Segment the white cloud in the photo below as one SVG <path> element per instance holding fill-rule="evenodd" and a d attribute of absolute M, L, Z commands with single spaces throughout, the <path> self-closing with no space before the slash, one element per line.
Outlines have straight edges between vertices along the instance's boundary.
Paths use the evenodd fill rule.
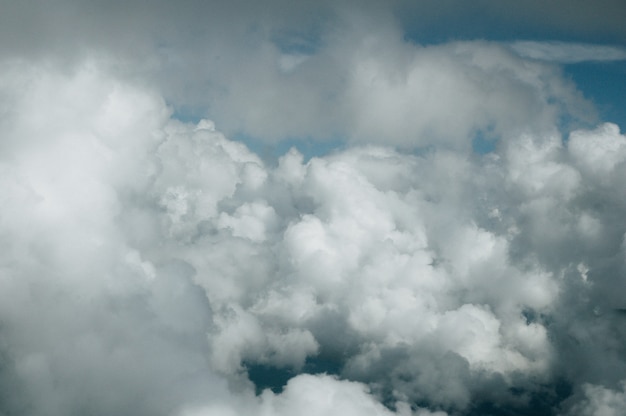
<path fill-rule="evenodd" d="M 104 55 L 75 65 L 14 60 L 0 75 L 0 339 L 0 412 L 57 415 L 85 413 L 180 414 L 301 414 L 444 415 L 446 411 L 461 414 L 484 400 L 503 406 L 527 406 L 533 394 L 549 394 L 549 383 L 560 377 L 585 392 L 580 412 L 619 404 L 620 394 L 597 386 L 613 386 L 624 377 L 623 276 L 626 266 L 623 179 L 626 141 L 614 124 L 572 132 L 564 142 L 557 128 L 559 114 L 580 115 L 588 105 L 553 65 L 526 60 L 491 42 L 450 43 L 424 48 L 404 42 L 395 26 L 383 18 L 380 31 L 363 30 L 363 16 L 341 17 L 347 28 L 328 30 L 302 60 L 281 49 L 263 27 L 252 27 L 261 40 L 229 54 L 227 42 L 207 45 L 209 53 L 223 52 L 226 63 L 207 68 L 212 84 L 197 93 L 207 94 L 220 128 L 207 119 L 194 124 L 174 120 L 166 102 L 181 85 L 159 83 L 159 75 L 140 82 L 125 65 Z M 317 138 L 339 133 L 349 140 L 345 149 L 306 161 L 295 148 L 280 157 L 276 166 L 220 132 L 222 125 L 273 140 L 301 134 Z M 281 393 L 255 394 L 247 370 L 257 364 L 296 374 Z M 492 153 L 481 155 L 470 151 L 477 129 L 500 140 Z M 326 360 L 337 375 L 301 374 L 320 370 Z M 397 147 L 426 147 L 417 154 L 401 153 Z M 1 387 L 13 386 L 9 398 Z"/>
<path fill-rule="evenodd" d="M 414 411 L 405 403 L 401 402 L 395 403 L 396 411 L 391 411 L 385 407 L 372 396 L 366 386 L 360 383 L 343 381 L 331 376 L 323 375 L 301 375 L 291 379 L 287 385 L 283 393 L 277 395 L 266 389 L 259 398 L 257 407 L 217 404 L 185 410 L 181 412 L 179 416 L 194 416 L 241 415 L 251 411 L 258 415 L 269 416 L 283 416 L 297 414 L 314 416 L 321 415 L 342 415 L 389 416 L 393 415 L 404 416 L 448 416 L 444 411 L 431 412 L 426 409 L 419 408 Z"/>
<path fill-rule="evenodd" d="M 623 167 L 626 156 L 626 137 L 620 134 L 619 127 L 611 123 L 605 123 L 593 131 L 575 131 L 570 136 L 568 144 L 568 148 L 575 160 L 582 168 L 603 180 L 607 181 L 607 176 L 618 173 Z"/>
<path fill-rule="evenodd" d="M 263 402 L 261 414 L 273 415 L 278 414 L 290 415 L 296 413 L 306 415 L 332 414 L 353 415 L 391 415 L 392 413 L 371 397 L 366 394 L 365 386 L 357 383 L 350 383 L 338 381 L 327 376 L 318 376 L 302 375 L 290 381 L 282 395 L 276 396 L 267 390 L 262 397 Z M 398 414 L 410 414 L 407 408 Z"/>
<path fill-rule="evenodd" d="M 620 47 L 577 43 L 555 42 L 518 41 L 511 44 L 512 49 L 521 56 L 528 58 L 544 61 L 566 63 L 574 63 L 590 61 L 619 61 L 626 60 L 626 49 Z"/>

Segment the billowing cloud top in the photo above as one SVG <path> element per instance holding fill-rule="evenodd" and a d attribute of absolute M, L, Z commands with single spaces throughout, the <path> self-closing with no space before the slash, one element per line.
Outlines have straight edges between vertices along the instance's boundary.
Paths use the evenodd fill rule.
<path fill-rule="evenodd" d="M 558 43 L 456 41 L 427 46 L 407 40 L 397 7 L 339 5 L 297 6 L 277 2 L 265 8 L 239 10 L 242 4 L 214 8 L 157 2 L 147 14 L 135 3 L 120 5 L 60 3 L 48 13 L 15 3 L 6 13 L 40 29 L 26 32 L 13 21 L 4 31 L 0 71 L 0 414 L 33 415 L 126 414 L 141 415 L 374 415 L 431 416 L 495 414 L 616 415 L 625 407 L 626 283 L 626 139 L 617 124 L 599 119 L 595 109 L 555 62 L 620 58 L 616 48 Z"/>

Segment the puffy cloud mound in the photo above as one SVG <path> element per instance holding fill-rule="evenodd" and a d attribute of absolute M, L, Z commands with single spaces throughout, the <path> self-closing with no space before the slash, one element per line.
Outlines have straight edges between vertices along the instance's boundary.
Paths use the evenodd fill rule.
<path fill-rule="evenodd" d="M 300 375 L 291 379 L 282 394 L 277 395 L 268 390 L 264 391 L 260 397 L 258 407 L 254 410 L 255 414 L 266 416 L 284 416 L 296 414 L 301 414 L 306 416 L 327 415 L 356 415 L 389 416 L 393 415 L 404 416 L 447 416 L 444 412 L 431 412 L 425 409 L 414 411 L 407 405 L 403 403 L 397 404 L 397 412 L 392 412 L 368 394 L 367 388 L 359 383 L 342 381 L 330 376 Z M 181 416 L 237 415 L 236 410 L 220 405 L 210 405 L 205 407 L 184 410 Z"/>
<path fill-rule="evenodd" d="M 360 60 L 346 90 L 347 96 L 365 106 L 357 111 L 355 136 L 371 142 L 307 160 L 293 148 L 271 166 L 243 144 L 226 138 L 210 120 L 187 124 L 174 119 L 159 92 L 113 75 L 96 60 L 68 72 L 14 62 L 3 69 L 0 91 L 0 178 L 2 192 L 0 210 L 0 411 L 7 414 L 58 415 L 94 413 L 153 415 L 303 414 L 434 415 L 471 413 L 485 401 L 524 410 L 536 405 L 536 397 L 547 397 L 544 411 L 562 400 L 552 387 L 557 379 L 584 390 L 586 397 L 572 408 L 581 414 L 617 404 L 621 395 L 592 385 L 616 385 L 626 372 L 623 292 L 626 264 L 624 178 L 626 171 L 626 138 L 613 123 L 573 132 L 564 140 L 556 130 L 552 96 L 537 95 L 549 85 L 569 97 L 576 90 L 545 78 L 548 68 L 536 64 L 520 69 L 518 59 L 499 47 L 456 45 L 412 52 L 402 73 L 392 75 L 384 60 Z M 257 365 L 294 374 L 282 392 L 266 390 L 256 397 L 248 372 Z M 480 154 L 469 151 L 476 122 L 492 124 L 500 140 L 493 152 Z M 403 146 L 408 131 L 430 149 L 410 155 L 380 144 L 386 137 Z M 415 116 L 396 111 L 389 104 L 420 99 L 431 103 Z M 458 104 L 458 125 L 448 120 L 438 108 Z M 528 97 L 528 106 L 517 112 L 518 97 Z M 452 100 L 460 88 L 469 102 Z M 505 90 L 481 88 L 489 80 Z M 321 373 L 325 362 L 335 375 L 300 373 Z M 534 129 L 519 128 L 532 118 Z M 538 106 L 545 119 L 528 110 Z"/>
<path fill-rule="evenodd" d="M 583 385 L 583 390 L 585 398 L 574 406 L 567 414 L 574 416 L 585 416 L 589 415 L 600 416 L 617 416 L 623 413 L 626 403 L 626 388 L 622 382 L 622 389 L 616 391 L 600 386 L 588 384 Z"/>

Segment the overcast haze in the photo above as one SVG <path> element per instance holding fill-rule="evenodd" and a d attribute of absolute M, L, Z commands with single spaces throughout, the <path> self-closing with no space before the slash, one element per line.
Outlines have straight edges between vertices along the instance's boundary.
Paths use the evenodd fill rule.
<path fill-rule="evenodd" d="M 251 1 L 0 1 L 0 415 L 63 416 L 71 415 L 274 416 L 300 415 L 469 416 L 620 416 L 626 407 L 626 121 L 626 7 L 621 0 L 540 2 L 452 1 L 327 2 Z"/>

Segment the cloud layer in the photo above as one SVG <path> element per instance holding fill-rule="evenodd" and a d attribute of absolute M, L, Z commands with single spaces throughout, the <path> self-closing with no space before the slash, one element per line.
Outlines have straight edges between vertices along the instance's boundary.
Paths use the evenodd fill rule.
<path fill-rule="evenodd" d="M 293 148 L 272 168 L 240 143 L 229 141 L 206 119 L 195 125 L 174 121 L 159 95 L 114 79 L 90 64 L 69 75 L 16 66 L 4 73 L 6 105 L 2 125 L 3 134 L 2 281 L 3 384 L 17 390 L 4 398 L 6 411 L 40 414 L 72 414 L 89 410 L 167 415 L 197 405 L 201 414 L 246 412 L 233 397 L 241 396 L 248 407 L 264 414 L 286 414 L 312 401 L 312 413 L 388 414 L 361 385 L 325 376 L 297 376 L 282 394 L 267 393 L 255 399 L 245 373 L 247 364 L 267 365 L 297 371 L 319 358 L 336 362 L 340 378 L 369 384 L 379 399 L 395 404 L 398 413 L 411 413 L 407 403 L 425 403 L 433 409 L 464 411 L 477 398 L 519 406 L 561 376 L 571 383 L 618 383 L 625 372 L 622 290 L 625 264 L 622 179 L 626 163 L 626 139 L 612 123 L 573 132 L 565 142 L 556 134 L 519 134 L 498 145 L 497 151 L 479 156 L 443 148 L 411 156 L 386 147 L 356 147 L 307 161 Z M 583 389 L 592 407 L 604 397 L 596 387 Z M 522 397 L 513 396 L 510 389 L 522 389 Z"/>
<path fill-rule="evenodd" d="M 72 22 L 88 34 L 82 40 L 54 26 L 50 40 L 24 38 L 14 51 L 4 42 L 0 88 L 0 414 L 60 415 L 105 414 L 204 416 L 258 414 L 268 416 L 303 414 L 437 416 L 508 412 L 570 415 L 617 414 L 624 406 L 626 251 L 626 138 L 612 122 L 598 122 L 593 107 L 553 62 L 528 53 L 547 45 L 474 41 L 422 46 L 405 40 L 392 12 L 369 5 L 361 13 L 350 7 L 284 8 L 285 15 L 262 15 L 255 26 L 254 14 L 220 10 L 219 16 L 233 16 L 232 26 L 213 17 L 199 38 L 208 44 L 181 46 L 180 24 L 157 29 L 154 22 L 174 10 L 163 4 L 152 15 L 128 21 L 114 9 L 101 10 L 119 34 L 82 20 Z M 280 154 L 275 162 L 232 137 L 238 134 L 270 146 L 292 137 L 341 141 L 342 147 L 310 159 L 294 147 Z M 287 375 L 288 383 L 256 393 L 252 372 L 258 368 Z M 95 4 L 56 10 L 88 16 L 100 10 Z M 581 52 L 560 44 L 549 44 L 549 53 Z M 200 107 L 214 118 L 189 121 Z M 134 34 L 115 51 L 116 35 Z M 197 27 L 187 8 L 180 11 Z"/>

